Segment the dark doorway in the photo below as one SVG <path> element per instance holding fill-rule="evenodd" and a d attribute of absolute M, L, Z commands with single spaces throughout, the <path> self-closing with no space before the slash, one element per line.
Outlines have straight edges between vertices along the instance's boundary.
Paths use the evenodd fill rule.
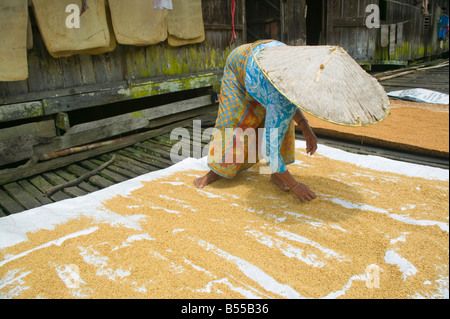
<path fill-rule="evenodd" d="M 262 39 L 268 39 L 281 40 L 281 23 L 280 0 L 246 0 L 247 37 L 247 42 L 253 42 Z"/>
<path fill-rule="evenodd" d="M 317 45 L 321 44 L 325 40 L 322 39 L 323 21 L 323 0 L 306 0 L 307 9 L 306 22 L 306 26 L 307 36 L 306 41 L 307 45 Z"/>

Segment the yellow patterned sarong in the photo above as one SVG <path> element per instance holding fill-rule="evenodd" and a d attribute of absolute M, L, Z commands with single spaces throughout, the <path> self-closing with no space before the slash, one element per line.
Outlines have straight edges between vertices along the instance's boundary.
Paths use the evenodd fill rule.
<path fill-rule="evenodd" d="M 272 41 L 273 40 L 257 41 L 252 44 L 246 44 L 238 47 L 231 52 L 227 59 L 222 80 L 219 102 L 219 109 L 215 127 L 215 133 L 212 137 L 209 150 L 208 161 L 209 168 L 217 174 L 226 178 L 232 178 L 241 171 L 249 168 L 257 162 L 251 154 L 249 159 L 249 150 L 258 149 L 258 145 L 254 145 L 259 139 L 258 128 L 263 128 L 265 123 L 266 108 L 252 97 L 247 91 L 245 85 L 245 79 L 247 62 L 248 58 L 252 53 L 252 49 L 261 44 Z M 280 148 L 280 154 L 286 165 L 295 161 L 295 132 L 293 120 L 286 133 Z M 253 129 L 256 134 L 256 139 L 244 139 L 242 142 L 239 137 L 228 138 L 227 131 L 236 131 L 236 129 L 240 129 L 239 131 L 244 132 L 248 129 Z"/>

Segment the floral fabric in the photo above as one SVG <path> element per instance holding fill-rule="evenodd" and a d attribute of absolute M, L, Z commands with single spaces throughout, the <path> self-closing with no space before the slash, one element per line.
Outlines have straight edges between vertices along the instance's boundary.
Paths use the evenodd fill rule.
<path fill-rule="evenodd" d="M 268 81 L 264 81 L 264 76 L 253 59 L 252 50 L 256 55 L 264 46 L 285 45 L 280 42 L 268 40 L 240 46 L 232 51 L 228 57 L 224 71 L 219 101 L 219 109 L 214 132 L 211 140 L 208 159 L 208 167 L 219 175 L 228 178 L 232 178 L 239 172 L 249 168 L 255 164 L 253 149 L 261 149 L 258 142 L 269 147 L 267 153 L 272 156 L 263 155 L 274 172 L 282 172 L 286 170 L 286 165 L 292 163 L 295 159 L 295 133 L 292 119 L 294 112 L 292 108 Z M 272 134 L 272 141 L 270 138 L 271 132 L 276 132 L 272 129 L 278 129 L 278 135 Z M 249 137 L 251 132 L 255 133 L 254 138 Z"/>

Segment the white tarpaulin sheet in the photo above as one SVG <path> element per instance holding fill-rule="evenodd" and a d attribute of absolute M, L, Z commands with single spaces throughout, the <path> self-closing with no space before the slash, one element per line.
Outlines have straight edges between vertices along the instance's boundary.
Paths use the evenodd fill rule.
<path fill-rule="evenodd" d="M 449 104 L 449 95 L 447 94 L 425 89 L 418 88 L 416 89 L 412 89 L 389 92 L 387 96 L 391 97 L 411 101 L 424 103 L 439 104 Z"/>
<path fill-rule="evenodd" d="M 448 298 L 448 170 L 355 154 L 320 145 L 317 154 L 312 157 L 304 153 L 305 143 L 297 140 L 297 161 L 289 167 L 291 172 L 314 189 L 319 196 L 313 203 L 302 203 L 267 181 L 269 177 L 252 168 L 233 179 L 218 181 L 201 190 L 193 186 L 192 180 L 208 171 L 206 160 L 187 159 L 164 170 L 149 173 L 85 196 L 62 201 L 0 219 L 0 298 L 251 298 Z"/>

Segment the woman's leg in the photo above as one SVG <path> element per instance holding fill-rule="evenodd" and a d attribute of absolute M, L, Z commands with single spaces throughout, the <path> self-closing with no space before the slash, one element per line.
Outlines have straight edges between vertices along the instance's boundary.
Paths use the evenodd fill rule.
<path fill-rule="evenodd" d="M 290 124 L 297 113 L 297 107 L 289 103 L 282 98 L 276 99 L 268 100 L 266 104 L 266 118 L 265 122 L 266 132 L 264 137 L 267 145 L 268 143 L 269 154 L 264 154 L 266 157 L 270 167 L 274 172 L 272 175 L 271 180 L 278 181 L 277 185 L 283 185 L 283 183 L 303 202 L 310 201 L 316 198 L 317 196 L 309 187 L 304 184 L 297 181 L 291 174 L 287 168 L 286 164 L 281 156 L 280 149 Z M 276 131 L 270 132 L 270 128 L 275 128 Z"/>

